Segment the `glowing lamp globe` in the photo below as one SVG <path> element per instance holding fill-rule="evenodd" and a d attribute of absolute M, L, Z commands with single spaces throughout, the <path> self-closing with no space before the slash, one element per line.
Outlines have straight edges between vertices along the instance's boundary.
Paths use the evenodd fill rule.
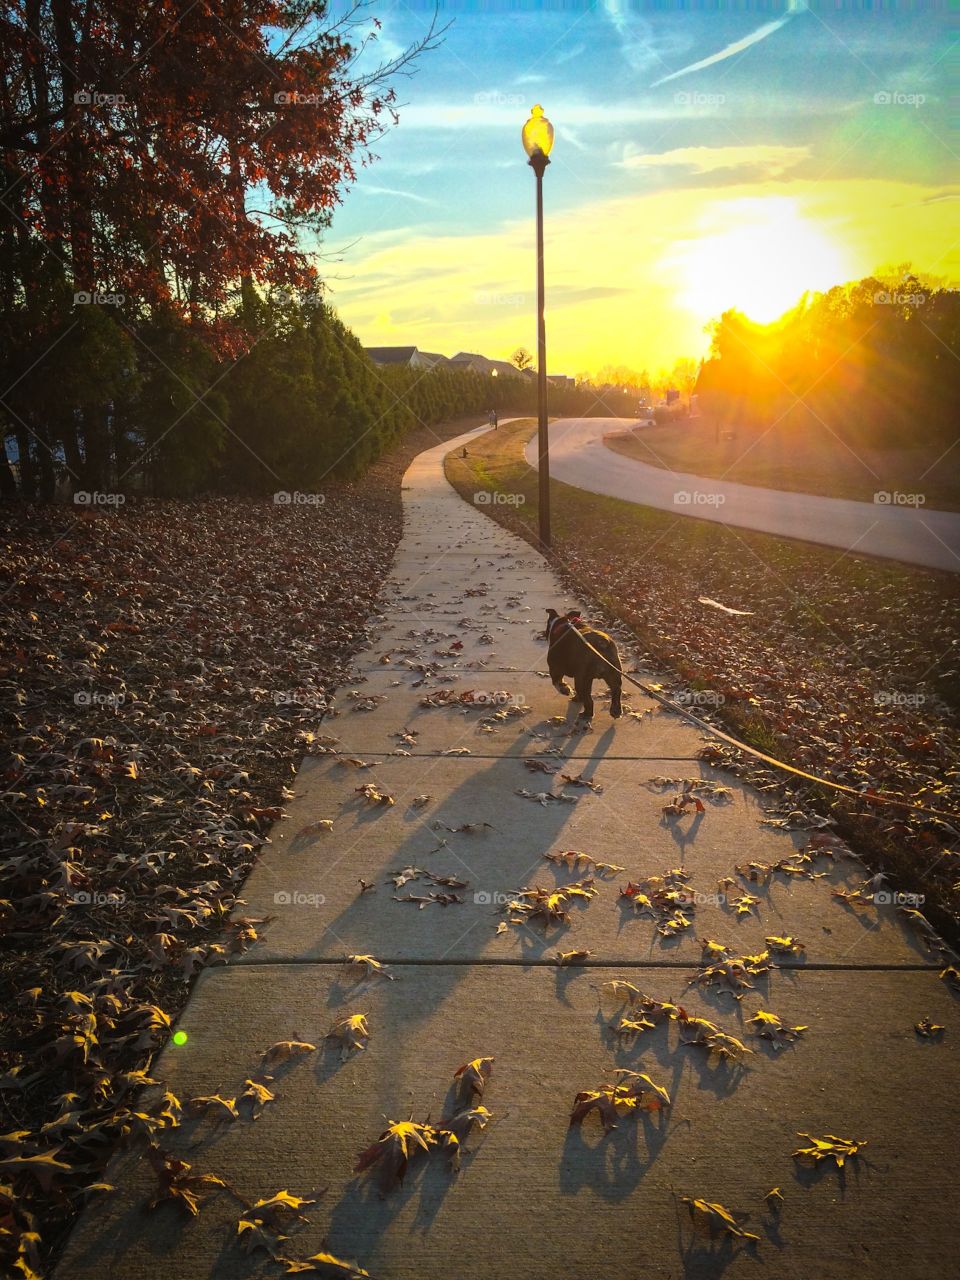
<path fill-rule="evenodd" d="M 554 128 L 544 114 L 542 106 L 538 105 L 533 106 L 530 117 L 523 127 L 522 134 L 522 142 L 527 155 L 531 159 L 537 155 L 549 156 L 554 140 Z"/>

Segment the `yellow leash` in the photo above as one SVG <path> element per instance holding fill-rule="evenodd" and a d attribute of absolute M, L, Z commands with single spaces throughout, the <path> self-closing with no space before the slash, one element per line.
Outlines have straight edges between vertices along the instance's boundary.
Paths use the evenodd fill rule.
<path fill-rule="evenodd" d="M 654 700 L 686 718 L 702 730 L 759 760 L 773 767 L 821 786 L 873 803 L 890 805 L 945 819 L 953 823 L 960 823 L 960 815 L 952 814 L 898 797 L 884 795 L 873 791 L 864 791 L 823 778 L 779 760 L 755 748 L 720 730 L 621 670 L 621 676 Z M 587 647 L 613 670 L 618 670 L 610 660 L 590 643 L 574 625 L 571 629 Z"/>

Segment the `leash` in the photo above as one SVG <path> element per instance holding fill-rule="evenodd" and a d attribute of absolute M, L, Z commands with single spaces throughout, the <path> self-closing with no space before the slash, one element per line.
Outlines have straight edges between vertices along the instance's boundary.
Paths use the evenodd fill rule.
<path fill-rule="evenodd" d="M 590 643 L 575 625 L 567 629 L 573 631 L 588 649 L 635 687 L 657 702 L 684 717 L 705 732 L 770 766 L 816 784 L 872 803 L 889 805 L 941 818 L 960 824 L 960 816 L 916 803 L 903 798 L 885 795 L 872 791 L 864 791 L 823 778 L 779 760 L 745 743 L 712 725 L 615 666 L 610 660 Z M 548 636 L 548 654 L 553 645 Z"/>

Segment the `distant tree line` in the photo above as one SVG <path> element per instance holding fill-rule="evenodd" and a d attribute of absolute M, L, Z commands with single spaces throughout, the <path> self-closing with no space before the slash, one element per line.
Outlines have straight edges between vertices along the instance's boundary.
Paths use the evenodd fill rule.
<path fill-rule="evenodd" d="M 696 387 L 701 411 L 722 422 L 760 429 L 776 423 L 788 427 L 820 424 L 851 444 L 946 446 L 956 438 L 956 408 L 960 395 L 960 293 L 919 276 L 905 267 L 806 297 L 773 325 L 756 325 L 736 311 L 726 311 L 714 325 L 710 354 L 701 369 Z"/>
<path fill-rule="evenodd" d="M 60 324 L 49 359 L 33 360 L 34 346 L 5 345 L 1 379 L 11 387 L 1 408 L 6 451 L 0 463 L 0 492 L 43 501 L 73 491 L 137 492 L 155 496 L 184 496 L 204 491 L 261 493 L 319 485 L 324 479 L 357 477 L 378 456 L 413 428 L 495 408 L 501 413 L 536 413 L 536 381 L 522 376 L 494 378 L 479 372 L 374 366 L 357 339 L 320 297 L 248 299 L 241 317 L 254 339 L 238 358 L 219 354 L 172 308 L 132 325 L 106 305 L 81 305 Z M 604 412 L 590 389 L 549 387 L 550 413 Z"/>

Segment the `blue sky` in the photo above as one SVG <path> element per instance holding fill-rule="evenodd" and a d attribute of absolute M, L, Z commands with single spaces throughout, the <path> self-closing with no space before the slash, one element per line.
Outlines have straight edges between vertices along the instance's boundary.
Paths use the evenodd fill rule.
<path fill-rule="evenodd" d="M 443 351 L 478 347 L 498 356 L 532 339 L 532 179 L 518 136 L 532 104 L 541 101 L 558 134 L 546 176 L 548 304 L 555 313 L 553 348 L 570 373 L 609 361 L 655 365 L 705 350 L 704 324 L 718 305 L 741 305 L 763 320 L 805 287 L 820 288 L 905 257 L 937 275 L 960 278 L 960 254 L 954 241 L 959 144 L 954 97 L 960 23 L 943 13 L 846 11 L 793 4 L 711 12 L 610 3 L 587 5 L 446 5 L 438 21 L 451 23 L 439 48 L 422 56 L 415 76 L 397 79 L 401 122 L 375 147 L 381 159 L 360 174 L 325 238 L 325 268 L 333 302 L 365 343 L 408 341 Z M 378 52 L 389 57 L 426 33 L 433 6 L 374 2 L 368 11 L 382 22 Z"/>

